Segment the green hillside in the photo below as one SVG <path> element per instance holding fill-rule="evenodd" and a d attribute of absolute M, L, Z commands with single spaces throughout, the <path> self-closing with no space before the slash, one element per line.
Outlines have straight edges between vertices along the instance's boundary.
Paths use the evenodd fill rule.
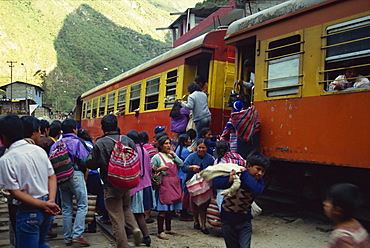
<path fill-rule="evenodd" d="M 167 1 L 163 0 L 131 0 L 113 1 L 109 0 L 101 1 L 74 1 L 70 0 L 60 1 L 0 1 L 0 86 L 10 82 L 10 68 L 7 61 L 17 61 L 13 68 L 13 81 L 25 81 L 45 87 L 45 103 L 51 103 L 59 109 L 69 111 L 74 105 L 74 99 L 84 91 L 168 50 L 171 45 L 169 33 L 165 31 L 156 31 L 155 28 L 168 26 L 178 16 L 171 16 L 170 12 L 178 12 L 194 6 L 199 1 L 193 0 Z M 45 83 L 42 84 L 42 72 L 46 72 Z M 41 71 L 41 76 L 35 75 L 36 71 Z"/>

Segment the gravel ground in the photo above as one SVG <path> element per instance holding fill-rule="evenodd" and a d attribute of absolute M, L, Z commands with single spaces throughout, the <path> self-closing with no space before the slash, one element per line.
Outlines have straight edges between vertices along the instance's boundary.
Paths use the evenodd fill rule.
<path fill-rule="evenodd" d="M 286 247 L 310 248 L 327 247 L 327 243 L 329 236 L 331 227 L 331 223 L 307 217 L 303 217 L 296 214 L 282 213 L 279 209 L 277 213 L 269 210 L 264 212 L 253 220 L 252 219 L 253 228 L 252 243 L 252 247 L 271 248 L 288 248 Z M 213 228 L 209 226 L 210 234 L 206 235 L 197 230 L 193 229 L 193 221 L 188 222 L 180 221 L 178 217 L 174 217 L 172 221 L 172 229 L 180 233 L 180 236 L 171 236 L 169 240 L 162 240 L 156 237 L 157 223 L 148 224 L 149 231 L 152 239 L 152 247 L 165 248 L 175 247 L 178 248 L 197 248 L 204 247 L 221 248 L 226 247 L 223 240 L 220 228 Z M 114 239 L 102 230 L 98 230 L 96 234 L 85 234 L 84 237 L 90 241 L 93 247 L 110 248 L 114 247 Z M 58 227 L 53 229 L 59 234 L 57 238 L 49 240 L 48 244 L 53 247 L 65 247 L 62 236 L 61 217 L 57 218 Z M 132 237 L 129 237 L 129 245 L 134 246 Z M 73 247 L 80 247 L 80 244 L 74 244 Z M 155 220 L 156 213 L 152 213 Z M 146 247 L 143 243 L 140 247 Z"/>

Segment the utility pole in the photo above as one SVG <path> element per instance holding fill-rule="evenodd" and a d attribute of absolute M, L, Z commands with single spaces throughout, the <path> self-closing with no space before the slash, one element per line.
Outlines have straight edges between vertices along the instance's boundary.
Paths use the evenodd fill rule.
<path fill-rule="evenodd" d="M 10 72 L 11 72 L 10 75 L 10 101 L 11 113 L 13 113 L 12 98 L 12 71 L 14 66 L 13 64 L 18 62 L 16 61 L 7 61 L 8 64 L 9 62 Z"/>

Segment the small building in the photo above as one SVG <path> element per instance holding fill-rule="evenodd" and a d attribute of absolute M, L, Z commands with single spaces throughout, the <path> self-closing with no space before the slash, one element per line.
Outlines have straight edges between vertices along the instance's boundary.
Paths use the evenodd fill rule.
<path fill-rule="evenodd" d="M 11 83 L 1 86 L 0 89 L 5 91 L 6 95 L 0 98 L 0 114 L 3 115 L 8 113 L 12 113 L 20 115 L 32 115 L 32 114 L 36 108 L 43 108 L 43 102 L 42 104 L 44 90 L 41 87 L 23 82 L 19 81 Z M 46 108 L 46 112 L 50 113 L 50 109 Z M 44 113 L 45 111 L 40 111 Z"/>

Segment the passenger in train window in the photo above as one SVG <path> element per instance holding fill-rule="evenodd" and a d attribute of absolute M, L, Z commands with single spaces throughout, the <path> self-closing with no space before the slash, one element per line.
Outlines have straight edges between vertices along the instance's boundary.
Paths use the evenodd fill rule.
<path fill-rule="evenodd" d="M 339 75 L 334 81 L 329 84 L 329 90 L 343 90 L 349 88 L 360 88 L 370 86 L 370 82 L 368 78 L 364 77 L 358 73 L 356 69 L 347 69 L 344 75 Z"/>
<path fill-rule="evenodd" d="M 189 110 L 192 110 L 192 118 L 195 124 L 196 129 L 198 138 L 200 138 L 200 132 L 202 128 L 211 126 L 210 125 L 211 119 L 211 114 L 210 110 L 209 112 L 207 95 L 203 92 L 202 92 L 200 86 L 195 83 L 190 83 L 188 87 L 188 90 L 190 94 L 188 97 L 188 102 L 181 101 L 181 106 Z"/>
<path fill-rule="evenodd" d="M 208 83 L 204 78 L 202 75 L 197 75 L 194 80 L 195 83 L 198 84 L 201 89 L 201 91 L 207 94 L 208 96 Z"/>
<path fill-rule="evenodd" d="M 362 195 L 358 187 L 352 184 L 346 183 L 341 183 L 333 186 L 330 191 L 327 198 L 323 203 L 324 213 L 336 223 L 333 231 L 332 231 L 328 245 L 329 248 L 348 247 L 352 247 L 365 248 L 370 247 L 370 239 L 369 235 L 362 225 L 354 218 L 354 214 L 358 212 L 359 208 L 363 202 Z"/>

